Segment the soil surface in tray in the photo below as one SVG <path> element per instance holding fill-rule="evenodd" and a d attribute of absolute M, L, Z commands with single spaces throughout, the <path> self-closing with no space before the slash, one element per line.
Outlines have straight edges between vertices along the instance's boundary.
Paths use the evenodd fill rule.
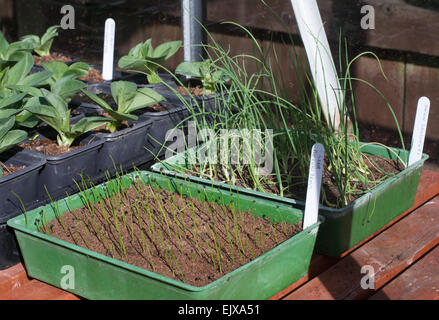
<path fill-rule="evenodd" d="M 15 166 L 12 164 L 4 164 L 4 163 L 0 161 L 0 166 L 3 172 L 1 177 L 4 177 L 8 175 L 16 172 L 25 168 L 26 167 L 25 165 L 19 166 Z"/>
<path fill-rule="evenodd" d="M 192 86 L 186 87 L 179 86 L 177 89 L 177 92 L 182 95 L 189 95 L 189 94 L 193 96 L 199 97 L 203 96 L 203 89 L 202 87 L 198 85 L 199 86 L 190 87 Z"/>
<path fill-rule="evenodd" d="M 49 55 L 51 56 L 46 56 L 42 57 L 35 55 L 33 56 L 34 62 L 34 64 L 39 66 L 42 63 L 46 63 L 52 61 L 57 61 L 66 63 L 67 62 L 71 62 L 72 60 L 70 57 L 62 55 L 62 54 L 54 52 L 53 52 Z"/>
<path fill-rule="evenodd" d="M 38 139 L 21 143 L 20 142 L 19 146 L 25 149 L 35 151 L 50 156 L 58 156 L 76 149 L 80 148 L 83 144 L 76 145 L 72 145 L 69 147 L 63 146 L 59 146 L 56 141 L 57 140 L 53 140 L 46 138 Z"/>
<path fill-rule="evenodd" d="M 380 181 L 387 176 L 384 172 L 394 175 L 404 170 L 404 166 L 400 162 L 376 156 L 368 155 L 363 158 L 371 173 L 369 175 L 369 185 L 366 186 L 360 182 L 351 182 L 351 187 L 361 191 L 369 190 L 378 184 L 373 181 Z M 322 187 L 324 187 L 326 199 L 331 203 L 335 204 L 340 197 L 340 194 L 337 188 L 333 173 L 328 168 L 328 161 L 326 156 L 322 178 Z M 294 172 L 290 174 L 297 177 L 294 187 L 289 190 L 284 190 L 284 195 L 288 197 L 292 197 L 298 200 L 306 201 L 307 181 L 307 176 L 302 179 L 300 173 Z M 235 186 L 254 189 L 255 187 L 252 177 L 249 172 L 248 167 L 242 165 L 242 171 L 240 175 L 236 175 L 236 179 Z M 264 192 L 275 194 L 279 194 L 280 192 L 275 175 L 267 175 L 260 182 Z M 204 176 L 200 175 L 200 168 L 197 164 L 188 169 L 185 173 L 199 177 L 207 178 Z M 220 182 L 228 181 L 223 170 L 217 170 L 218 173 L 214 180 Z M 362 196 L 362 194 L 351 194 L 348 199 L 348 203 L 353 201 Z M 326 205 L 321 199 L 321 204 Z M 232 167 L 236 170 L 236 166 Z"/>
<path fill-rule="evenodd" d="M 163 189 L 159 191 L 137 181 L 120 196 L 116 195 L 109 196 L 94 203 L 86 203 L 83 208 L 70 212 L 42 227 L 40 231 L 55 237 L 105 255 L 183 282 L 196 286 L 203 286 L 247 263 L 301 231 L 299 224 L 293 225 L 284 222 L 272 223 L 267 219 L 263 219 L 237 209 L 182 196 Z"/>
<path fill-rule="evenodd" d="M 78 79 L 89 83 L 100 83 L 104 82 L 101 72 L 94 68 L 91 68 L 88 73 L 89 74 Z"/>

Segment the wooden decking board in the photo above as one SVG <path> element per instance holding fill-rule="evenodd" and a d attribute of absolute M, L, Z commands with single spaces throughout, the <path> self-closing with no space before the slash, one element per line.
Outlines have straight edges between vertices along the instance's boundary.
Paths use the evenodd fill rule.
<path fill-rule="evenodd" d="M 10 291 L 6 294 L 0 295 L 0 300 L 78 300 L 79 298 L 72 294 L 63 290 L 57 288 L 36 280 L 31 280 L 22 286 Z"/>
<path fill-rule="evenodd" d="M 338 262 L 342 258 L 336 257 L 331 257 L 317 254 L 313 254 L 308 272 L 306 276 L 300 279 L 278 293 L 268 300 L 278 300 L 282 299 L 290 293 L 302 285 L 320 274 L 331 266 Z"/>
<path fill-rule="evenodd" d="M 375 290 L 381 287 L 439 243 L 439 195 L 376 237 L 365 244 L 333 266 L 286 297 L 286 299 L 365 299 L 375 291 L 361 289 L 360 282 L 365 275 L 361 273 L 362 266 L 368 265 L 373 267 L 375 271 Z"/>
<path fill-rule="evenodd" d="M 427 171 L 423 171 L 421 175 L 416 195 L 412 207 L 378 230 L 373 234 L 359 243 L 349 250 L 343 253 L 341 256 L 342 257 L 346 256 L 367 242 L 371 239 L 397 222 L 425 203 L 439 194 L 439 172 Z"/>
<path fill-rule="evenodd" d="M 412 207 L 367 238 L 349 250 L 345 252 L 339 257 L 331 257 L 315 254 L 314 254 L 310 264 L 308 274 L 280 292 L 271 298 L 272 300 L 281 299 L 287 296 L 291 292 L 298 288 L 318 275 L 340 260 L 343 257 L 348 255 L 386 229 L 397 222 L 432 198 L 439 194 L 439 172 L 424 170 L 421 175 L 416 196 Z"/>
<path fill-rule="evenodd" d="M 0 272 L 0 296 L 4 294 L 21 286 L 30 281 L 21 263 L 11 267 L 7 269 Z"/>
<path fill-rule="evenodd" d="M 432 251 L 428 253 L 422 258 L 392 281 L 386 285 L 370 298 L 372 300 L 435 300 L 439 299 L 439 246 L 436 246 Z"/>

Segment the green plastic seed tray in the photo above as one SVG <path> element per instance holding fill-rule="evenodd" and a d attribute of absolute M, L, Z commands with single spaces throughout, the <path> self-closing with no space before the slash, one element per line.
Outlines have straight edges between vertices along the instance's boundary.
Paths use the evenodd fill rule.
<path fill-rule="evenodd" d="M 67 199 L 60 200 L 53 204 L 38 208 L 8 221 L 8 225 L 14 229 L 21 251 L 27 273 L 31 277 L 89 299 L 267 299 L 305 275 L 307 272 L 314 247 L 320 221 L 300 232 L 271 250 L 220 278 L 204 286 L 193 286 L 117 260 L 39 232 L 42 222 L 42 211 L 47 222 L 56 219 L 54 208 L 58 207 L 58 212 L 62 215 L 68 211 L 85 206 L 79 193 Z M 281 220 L 293 224 L 303 219 L 303 211 L 286 204 L 255 195 L 237 195 L 236 191 L 226 190 L 200 184 L 145 171 L 139 171 L 107 182 L 96 187 L 93 191 L 117 193 L 120 189 L 119 185 L 126 189 L 135 180 L 141 178 L 148 185 L 178 192 L 184 195 L 195 195 L 199 200 L 206 201 L 206 196 L 212 201 L 227 203 L 233 202 L 245 211 L 250 210 L 251 214 L 269 218 L 275 222 Z M 61 284 L 67 267 L 74 271 L 74 289 Z M 92 200 L 92 188 L 83 193 Z"/>

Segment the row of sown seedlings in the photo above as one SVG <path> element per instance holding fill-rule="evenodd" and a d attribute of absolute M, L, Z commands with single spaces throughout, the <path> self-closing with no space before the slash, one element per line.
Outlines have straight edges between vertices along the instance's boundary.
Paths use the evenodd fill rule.
<path fill-rule="evenodd" d="M 325 149 L 325 171 L 330 179 L 323 180 L 321 201 L 322 205 L 335 208 L 340 208 L 373 189 L 384 180 L 395 175 L 395 172 L 387 172 L 363 151 L 364 146 L 360 142 L 359 127 L 356 114 L 355 83 L 360 83 L 373 89 L 384 101 L 396 124 L 401 142 L 402 149 L 405 149 L 401 131 L 393 109 L 380 91 L 369 82 L 354 77 L 350 72 L 355 61 L 366 55 L 375 58 L 382 72 L 381 64 L 377 56 L 371 52 L 363 52 L 350 59 L 347 44 L 340 39 L 338 62 L 341 88 L 337 92 L 342 98 L 343 103 L 338 107 L 341 119 L 338 129 L 326 121 L 319 99 L 318 93 L 307 68 L 296 52 L 292 35 L 288 34 L 281 44 L 289 58 L 287 62 L 279 60 L 276 44 L 272 43 L 266 48 L 259 43 L 249 30 L 234 23 L 230 23 L 245 32 L 254 46 L 254 54 L 240 54 L 231 56 L 229 51 L 216 42 L 212 35 L 207 32 L 210 44 L 203 46 L 210 62 L 209 67 L 212 73 L 224 74 L 228 81 L 215 83 L 217 104 L 223 106 L 217 110 L 208 112 L 187 106 L 190 114 L 186 120 L 195 122 L 196 132 L 211 130 L 218 135 L 224 132 L 261 132 L 263 138 L 258 141 L 266 141 L 267 130 L 272 130 L 272 168 L 261 170 L 261 165 L 254 156 L 246 160 L 240 157 L 238 163 L 231 163 L 232 156 L 227 157 L 228 163 L 201 161 L 172 166 L 172 170 L 242 187 L 304 201 L 306 193 L 306 187 L 311 149 L 314 143 L 321 143 Z M 255 150 L 264 149 L 264 145 L 242 135 L 240 155 L 248 143 Z M 292 90 L 286 72 L 290 64 L 297 74 L 297 90 Z M 215 136 L 209 143 L 214 145 L 220 159 L 221 143 Z M 405 163 L 399 158 L 398 170 L 404 169 Z M 186 150 L 195 146 L 186 141 Z M 248 74 L 249 66 L 253 67 L 256 71 Z M 215 120 L 210 122 L 203 120 L 207 118 Z M 205 143 L 207 141 L 198 141 L 198 145 Z M 268 154 L 261 154 L 262 159 Z M 389 152 L 396 154 L 388 147 Z"/>
<path fill-rule="evenodd" d="M 78 186 L 82 207 L 75 210 L 70 196 L 66 199 L 69 211 L 62 215 L 56 203 L 51 203 L 57 219 L 50 224 L 43 215 L 40 231 L 108 256 L 193 285 L 204 285 L 222 276 L 251 261 L 289 238 L 299 231 L 298 227 L 283 221 L 276 223 L 253 215 L 240 208 L 239 195 L 234 200 L 230 200 L 223 194 L 215 194 L 205 188 L 195 187 L 188 182 L 177 184 L 168 178 L 156 180 L 136 179 L 127 183 L 126 178 L 118 177 L 107 184 L 107 188 L 95 188 L 85 189 L 86 185 Z"/>

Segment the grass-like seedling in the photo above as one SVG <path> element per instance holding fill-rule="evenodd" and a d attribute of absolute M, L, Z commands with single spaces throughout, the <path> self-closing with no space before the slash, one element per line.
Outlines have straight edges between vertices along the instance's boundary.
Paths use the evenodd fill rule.
<path fill-rule="evenodd" d="M 216 104 L 221 106 L 220 110 L 208 111 L 187 107 L 191 115 L 185 120 L 193 122 L 197 133 L 210 129 L 214 134 L 229 133 L 229 139 L 224 142 L 214 137 L 205 144 L 209 150 L 217 150 L 216 158 L 218 162 L 200 161 L 194 164 L 190 162 L 190 152 L 182 167 L 171 165 L 173 170 L 264 192 L 274 193 L 286 197 L 304 200 L 312 145 L 316 142 L 323 144 L 325 151 L 325 176 L 332 179 L 324 179 L 321 201 L 323 205 L 340 208 L 374 188 L 385 179 L 390 178 L 402 169 L 395 162 L 393 172 L 386 172 L 376 163 L 374 158 L 364 154 L 360 143 L 356 113 L 353 83 L 357 81 L 370 86 L 382 97 L 399 128 L 396 118 L 390 105 L 380 91 L 371 84 L 351 76 L 351 69 L 354 62 L 365 55 L 371 55 L 380 63 L 376 55 L 371 52 L 362 53 L 352 59 L 348 59 L 347 50 L 340 47 L 339 70 L 343 105 L 338 106 L 342 122 L 337 130 L 325 120 L 318 95 L 308 71 L 297 55 L 294 47 L 293 36 L 289 36 L 290 43 L 284 41 L 284 48 L 290 57 L 290 61 L 280 61 L 275 44 L 263 47 L 247 29 L 232 22 L 235 27 L 242 29 L 254 43 L 254 55 L 246 54 L 230 56 L 228 50 L 221 47 L 208 32 L 210 43 L 204 47 L 210 61 L 210 73 L 221 72 L 230 81 L 217 84 Z M 266 129 L 273 129 L 273 140 L 269 143 L 273 146 L 272 171 L 265 172 L 255 157 L 244 159 L 245 150 L 250 150 L 251 156 L 264 149 Z M 291 64 L 297 72 L 299 94 L 291 96 L 291 90 L 286 80 L 285 68 L 286 64 Z M 252 140 L 251 133 L 255 130 L 261 130 L 261 140 Z M 231 152 L 233 138 L 241 139 L 235 153 Z M 256 71 L 252 73 L 246 72 L 251 64 Z M 186 149 L 194 147 L 186 140 Z M 402 147 L 404 148 L 401 132 L 400 133 Z M 226 159 L 219 163 L 219 159 Z"/>
<path fill-rule="evenodd" d="M 78 183 L 79 195 L 83 205 L 77 209 L 71 209 L 61 217 L 57 213 L 53 228 L 48 228 L 42 224 L 40 231 L 106 255 L 194 285 L 202 285 L 212 281 L 250 261 L 289 238 L 299 231 L 298 225 L 288 225 L 283 233 L 281 223 L 258 217 L 239 209 L 238 204 L 223 197 L 216 196 L 207 189 L 196 188 L 192 185 L 182 183 L 178 185 L 164 177 L 160 181 L 136 179 L 129 185 L 120 177 L 108 183 L 106 189 L 93 189 L 84 190 L 85 184 Z"/>

